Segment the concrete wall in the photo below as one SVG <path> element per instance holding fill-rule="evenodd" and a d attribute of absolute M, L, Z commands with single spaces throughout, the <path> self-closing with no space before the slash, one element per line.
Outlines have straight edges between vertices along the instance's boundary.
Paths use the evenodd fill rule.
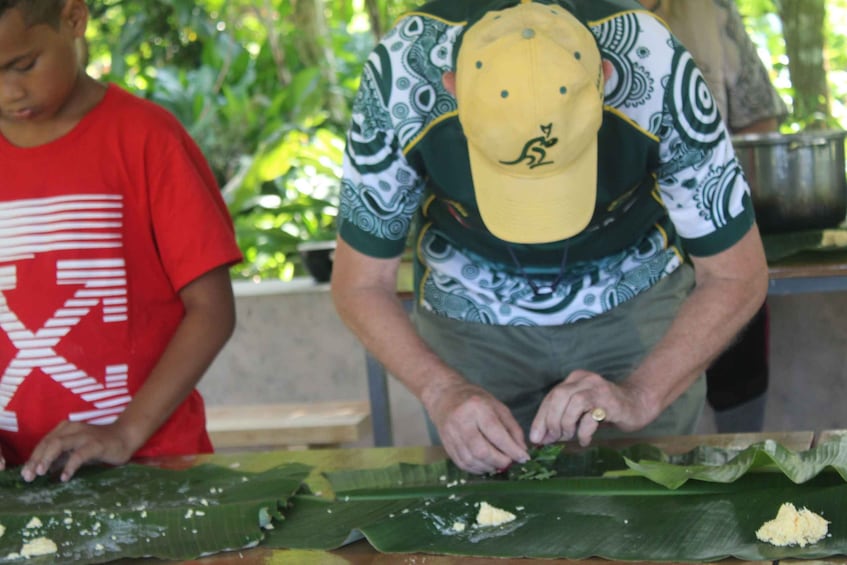
<path fill-rule="evenodd" d="M 769 407 L 766 416 L 766 428 L 777 430 L 812 430 L 847 428 L 847 411 L 844 406 L 847 398 L 847 318 L 847 293 L 828 293 L 824 294 L 809 294 L 775 297 L 769 300 L 771 312 L 770 360 L 772 385 L 768 394 Z"/>
<path fill-rule="evenodd" d="M 215 361 L 199 387 L 208 404 L 245 404 L 263 402 L 295 402 L 368 399 L 364 349 L 337 316 L 329 294 L 328 285 L 316 285 L 309 278 L 286 283 L 236 284 L 237 326 L 233 337 Z M 428 443 L 423 413 L 416 399 L 393 378 L 389 383 L 395 445 L 420 445 Z M 372 445 L 372 438 L 365 438 L 362 445 Z"/>
<path fill-rule="evenodd" d="M 317 285 L 306 279 L 286 283 L 236 284 L 238 325 L 235 334 L 201 383 L 200 389 L 209 404 L 229 404 L 368 399 L 364 352 L 356 340 L 337 317 L 326 285 Z M 765 426 L 766 430 L 777 431 L 847 428 L 847 412 L 844 408 L 847 358 L 847 293 L 827 293 L 769 297 L 771 313 L 771 380 Z M 389 385 L 395 445 L 419 445 L 428 443 L 422 410 L 414 397 L 392 378 Z M 714 431 L 708 411 L 700 424 L 702 433 Z M 360 445 L 371 445 L 372 438 L 365 438 Z"/>

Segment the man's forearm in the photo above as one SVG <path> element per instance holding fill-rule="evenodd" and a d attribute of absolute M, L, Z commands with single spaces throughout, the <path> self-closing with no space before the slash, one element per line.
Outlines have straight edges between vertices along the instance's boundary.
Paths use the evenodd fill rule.
<path fill-rule="evenodd" d="M 649 353 L 627 381 L 626 385 L 639 389 L 648 400 L 649 419 L 655 418 L 696 380 L 732 341 L 760 308 L 766 297 L 768 280 L 767 269 L 757 231 L 752 230 L 743 240 L 741 253 L 732 250 L 732 260 L 722 263 L 723 259 L 713 260 L 699 260 L 701 273 L 697 275 L 697 285 L 683 304 L 667 332 L 654 349 Z"/>
<path fill-rule="evenodd" d="M 651 407 L 651 416 L 656 417 L 692 384 L 733 340 L 762 304 L 763 297 L 731 285 L 697 286 L 683 305 L 665 336 L 647 356 L 628 380 L 629 384 L 647 392 Z"/>

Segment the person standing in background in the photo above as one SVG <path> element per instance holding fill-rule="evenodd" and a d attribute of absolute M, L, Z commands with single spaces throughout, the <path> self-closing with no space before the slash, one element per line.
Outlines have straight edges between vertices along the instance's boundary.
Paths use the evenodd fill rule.
<path fill-rule="evenodd" d="M 640 0 L 641 4 L 665 20 L 671 31 L 688 49 L 703 74 L 727 126 L 732 134 L 760 133 L 777 131 L 780 122 L 789 111 L 774 87 L 751 38 L 747 35 L 742 18 L 733 0 Z M 723 353 L 707 371 L 707 399 L 714 411 L 717 430 L 722 433 L 759 431 L 763 430 L 769 374 L 768 355 L 768 332 L 769 322 L 767 304 L 764 304 L 732 346 Z"/>

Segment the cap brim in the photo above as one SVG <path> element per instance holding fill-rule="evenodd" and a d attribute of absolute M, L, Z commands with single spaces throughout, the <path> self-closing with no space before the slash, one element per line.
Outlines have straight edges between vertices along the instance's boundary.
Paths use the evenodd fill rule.
<path fill-rule="evenodd" d="M 503 167 L 490 162 L 481 151 L 469 143 L 468 147 L 475 194 L 481 217 L 487 229 L 499 239 L 515 243 L 534 244 L 560 241 L 576 235 L 587 227 L 594 213 L 597 189 L 597 138 L 586 144 L 585 151 L 564 168 L 560 166 L 557 173 L 541 178 L 536 176 L 531 179 L 511 176 L 503 171 Z"/>

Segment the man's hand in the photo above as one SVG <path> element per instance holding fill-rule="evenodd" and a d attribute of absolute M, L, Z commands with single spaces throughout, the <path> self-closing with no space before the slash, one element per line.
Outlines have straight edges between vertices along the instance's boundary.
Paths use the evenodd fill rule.
<path fill-rule="evenodd" d="M 0 446 L 0 471 L 5 470 L 6 466 L 5 458 L 4 458 L 2 453 L 2 449 Z"/>
<path fill-rule="evenodd" d="M 565 380 L 550 391 L 541 404 L 531 427 L 530 440 L 537 445 L 569 440 L 576 436 L 581 446 L 587 446 L 601 424 L 613 424 L 623 431 L 634 431 L 642 428 L 658 415 L 657 409 L 644 392 L 625 383 L 615 384 L 592 372 L 579 370 L 572 372 Z M 598 422 L 591 414 L 597 408 L 602 409 L 602 419 Z"/>
<path fill-rule="evenodd" d="M 333 263 L 332 286 L 333 299 L 340 317 L 375 357 L 423 403 L 438 431 L 448 455 L 461 468 L 472 473 L 483 473 L 505 468 L 514 461 L 524 461 L 529 458 L 521 428 L 507 408 L 482 388 L 472 385 L 436 355 L 419 336 L 397 297 L 397 273 L 401 258 L 381 259 L 367 256 L 356 250 L 343 240 L 339 238 Z"/>
<path fill-rule="evenodd" d="M 438 391 L 429 411 L 430 415 L 438 430 L 443 445 L 448 455 L 455 464 L 466 471 L 479 474 L 495 472 L 506 468 L 514 462 L 526 462 L 529 458 L 522 430 L 507 407 L 482 388 L 466 382 L 452 384 Z"/>
<path fill-rule="evenodd" d="M 129 461 L 138 445 L 131 445 L 126 433 L 116 424 L 102 426 L 74 422 L 64 421 L 43 438 L 21 470 L 21 476 L 29 482 L 48 473 L 55 463 L 62 467 L 60 479 L 64 482 L 68 481 L 83 464 L 97 462 L 120 465 Z"/>

